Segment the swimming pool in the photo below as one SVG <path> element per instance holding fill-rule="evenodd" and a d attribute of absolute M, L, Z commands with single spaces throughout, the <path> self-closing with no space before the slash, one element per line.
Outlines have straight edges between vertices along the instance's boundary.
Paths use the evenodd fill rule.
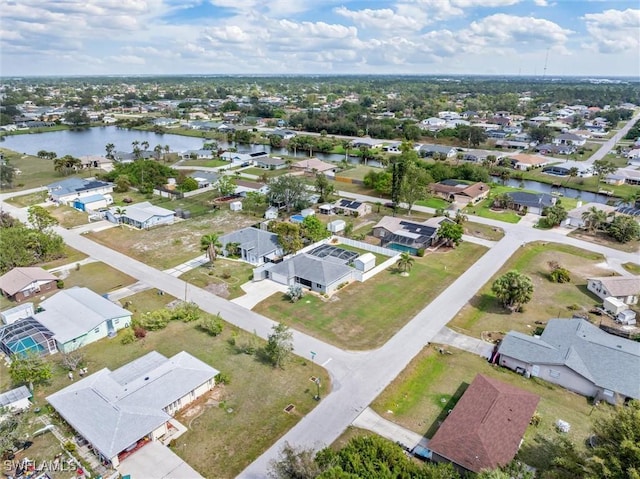
<path fill-rule="evenodd" d="M 297 214 L 296 215 L 292 215 L 290 218 L 291 221 L 295 223 L 302 223 L 304 219 L 303 215 Z"/>

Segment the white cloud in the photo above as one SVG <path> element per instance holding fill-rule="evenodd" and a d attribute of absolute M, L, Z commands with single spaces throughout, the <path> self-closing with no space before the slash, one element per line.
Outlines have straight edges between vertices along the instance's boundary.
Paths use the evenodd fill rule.
<path fill-rule="evenodd" d="M 425 25 L 414 17 L 401 15 L 388 8 L 384 9 L 368 9 L 353 11 L 343 6 L 333 10 L 337 14 L 350 19 L 359 27 L 380 30 L 419 30 Z"/>
<path fill-rule="evenodd" d="M 601 53 L 608 53 L 623 52 L 627 51 L 636 53 L 636 59 L 640 48 L 640 10 L 628 9 L 623 11 L 611 9 L 598 13 L 585 14 L 582 18 L 586 23 L 587 30 L 591 36 L 591 42 L 585 45 Z"/>
<path fill-rule="evenodd" d="M 545 7 L 549 6 L 549 4 L 547 0 L 534 0 L 534 4 L 537 6 L 541 7 Z"/>
<path fill-rule="evenodd" d="M 138 56 L 132 55 L 119 55 L 117 56 L 110 56 L 106 57 L 107 61 L 111 62 L 136 65 L 143 65 L 146 63 L 145 59 Z"/>
<path fill-rule="evenodd" d="M 531 17 L 525 17 L 503 14 L 495 14 L 473 22 L 469 25 L 469 30 L 474 36 L 476 40 L 488 45 L 496 44 L 503 45 L 513 44 L 514 47 L 533 43 L 544 43 L 549 45 L 562 44 L 568 40 L 568 36 L 574 32 L 548 20 Z"/>

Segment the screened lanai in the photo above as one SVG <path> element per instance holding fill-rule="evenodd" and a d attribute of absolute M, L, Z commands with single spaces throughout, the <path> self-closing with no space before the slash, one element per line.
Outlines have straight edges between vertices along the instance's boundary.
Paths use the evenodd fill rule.
<path fill-rule="evenodd" d="M 54 353 L 57 349 L 53 333 L 33 318 L 25 318 L 4 326 L 0 327 L 0 350 L 8 356 L 17 355 L 23 356 L 33 352 L 42 355 Z"/>

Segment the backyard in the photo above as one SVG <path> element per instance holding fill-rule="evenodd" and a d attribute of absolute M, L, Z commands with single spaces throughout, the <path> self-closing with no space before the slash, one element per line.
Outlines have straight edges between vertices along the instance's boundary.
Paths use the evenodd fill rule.
<path fill-rule="evenodd" d="M 255 223 L 255 218 L 242 214 L 233 213 L 227 210 L 199 216 L 188 220 L 178 221 L 172 225 L 164 226 L 148 230 L 137 230 L 125 227 L 111 229 L 99 232 L 91 232 L 86 237 L 115 250 L 130 256 L 151 266 L 163 270 L 176 266 L 201 254 L 200 247 L 200 241 L 202 236 L 210 233 L 223 234 Z"/>
<path fill-rule="evenodd" d="M 258 304 L 253 310 L 257 312 L 343 348 L 365 350 L 379 347 L 440 293 L 480 257 L 484 254 L 486 248 L 470 243 L 463 243 L 456 250 L 442 249 L 415 259 L 415 263 L 408 277 L 402 277 L 395 267 L 382 271 L 364 283 L 355 282 L 327 298 L 308 293 L 298 303 L 291 303 L 285 295 L 275 294 Z"/>
<path fill-rule="evenodd" d="M 135 279 L 121 272 L 102 262 L 94 262 L 86 264 L 79 265 L 70 269 L 56 273 L 64 282 L 65 290 L 75 286 L 86 287 L 101 295 L 132 284 L 136 282 Z"/>
<path fill-rule="evenodd" d="M 499 338 L 501 333 L 515 330 L 527 333 L 535 330 L 536 324 L 543 323 L 554 317 L 570 317 L 574 314 L 585 314 L 598 302 L 598 298 L 586 290 L 587 277 L 608 275 L 612 272 L 607 268 L 601 255 L 569 246 L 557 244 L 537 243 L 528 244 L 516 252 L 496 275 L 488 281 L 451 322 L 450 326 L 469 335 L 491 339 Z M 510 313 L 500 304 L 491 291 L 491 285 L 496 278 L 510 270 L 516 270 L 531 277 L 534 285 L 533 300 L 523 306 L 523 312 Z M 554 261 L 571 272 L 571 282 L 562 284 L 551 282 L 548 278 L 550 271 L 548 261 Z"/>
<path fill-rule="evenodd" d="M 184 350 L 230 376 L 230 384 L 217 386 L 206 402 L 200 402 L 182 412 L 177 418 L 190 430 L 178 439 L 173 449 L 194 468 L 208 477 L 213 470 L 218 478 L 232 478 L 263 452 L 279 437 L 296 423 L 318 403 L 314 401 L 315 387 L 308 378 L 320 375 L 324 391 L 330 383 L 323 371 L 306 360 L 296 357 L 281 370 L 264 363 L 258 354 L 246 354 L 240 350 L 251 344 L 258 349 L 265 343 L 258 338 L 226 324 L 221 335 L 213 337 L 203 332 L 193 323 L 184 323 L 173 321 L 164 330 L 148 333 L 145 339 L 123 346 L 118 338 L 101 340 L 85 347 L 86 363 L 90 373 L 105 367 L 114 369 L 154 349 L 167 357 Z M 158 309 L 175 299 L 168 295 L 158 296 L 154 290 L 136 294 L 127 298 L 131 303 L 128 307 L 136 316 L 141 312 Z M 53 376 L 50 383 L 36 388 L 35 406 L 44 406 L 44 397 L 70 384 L 65 371 L 59 365 L 55 357 L 50 357 L 54 364 Z M 284 413 L 284 408 L 291 403 L 296 407 L 291 413 Z M 250 431 L 250 441 L 246 435 Z"/>
<path fill-rule="evenodd" d="M 551 457 L 544 445 L 559 435 L 554 426 L 556 419 L 566 420 L 572 427 L 567 436 L 580 449 L 585 448 L 585 442 L 589 435 L 592 420 L 609 415 L 613 409 L 605 403 L 594 409 L 588 399 L 557 386 L 534 378 L 528 379 L 511 371 L 488 363 L 485 359 L 470 353 L 450 348 L 443 354 L 438 353 L 439 345 L 430 345 L 424 349 L 386 389 L 372 402 L 372 408 L 381 416 L 429 438 L 436 432 L 438 426 L 446 417 L 448 411 L 454 407 L 466 388 L 479 373 L 520 388 L 540 396 L 537 411 L 541 418 L 540 425 L 528 427 L 518 458 L 533 467 L 545 467 Z"/>

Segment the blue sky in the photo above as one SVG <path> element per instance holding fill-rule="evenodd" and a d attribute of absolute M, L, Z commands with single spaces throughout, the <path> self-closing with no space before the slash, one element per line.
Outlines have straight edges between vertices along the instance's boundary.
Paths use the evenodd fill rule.
<path fill-rule="evenodd" d="M 343 74 L 471 74 L 540 75 L 547 59 L 547 75 L 640 76 L 640 10 L 638 0 L 211 0 L 0 0 L 0 71 L 3 76 L 28 75 L 211 74 L 285 74 L 304 73 Z"/>

